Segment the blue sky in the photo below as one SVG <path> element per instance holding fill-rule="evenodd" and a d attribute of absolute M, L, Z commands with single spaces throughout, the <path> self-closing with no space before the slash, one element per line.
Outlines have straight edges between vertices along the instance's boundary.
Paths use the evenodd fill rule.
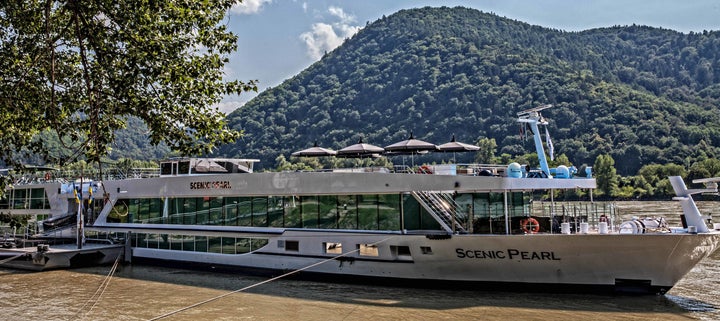
<path fill-rule="evenodd" d="M 320 0 L 316 1 L 286 0 L 245 0 L 233 8 L 227 18 L 228 27 L 239 37 L 237 52 L 231 56 L 226 71 L 227 78 L 244 80 L 259 79 L 259 91 L 276 86 L 316 62 L 325 51 L 330 51 L 368 23 L 403 9 L 431 6 L 462 6 L 472 8 L 540 26 L 570 31 L 577 31 L 608 26 L 637 24 L 676 30 L 685 33 L 692 31 L 720 30 L 720 0 L 686 0 L 682 1 L 660 0 L 485 0 L 468 1 L 382 0 Z M 251 99 L 256 94 L 244 94 L 239 97 L 226 97 L 219 106 L 220 110 L 229 113 Z"/>

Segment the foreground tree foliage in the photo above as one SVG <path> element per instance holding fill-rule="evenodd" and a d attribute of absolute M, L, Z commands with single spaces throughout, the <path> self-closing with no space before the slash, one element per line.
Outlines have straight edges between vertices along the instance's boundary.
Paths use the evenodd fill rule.
<path fill-rule="evenodd" d="M 26 154 L 41 155 L 47 162 L 61 165 L 81 159 L 98 163 L 109 151 L 117 130 L 125 128 L 128 115 L 143 120 L 148 129 L 146 134 L 152 144 L 164 144 L 183 155 L 195 155 L 210 152 L 220 144 L 234 142 L 241 133 L 226 127 L 224 114 L 213 107 L 223 96 L 256 89 L 255 82 L 223 81 L 223 69 L 230 53 L 236 49 L 237 37 L 228 31 L 223 20 L 229 8 L 239 1 L 227 0 L 189 1 L 160 0 L 155 1 L 99 0 L 95 1 L 17 0 L 0 3 L 0 119 L 0 159 L 7 164 L 14 164 Z M 59 141 L 62 146 L 51 154 L 46 147 Z"/>

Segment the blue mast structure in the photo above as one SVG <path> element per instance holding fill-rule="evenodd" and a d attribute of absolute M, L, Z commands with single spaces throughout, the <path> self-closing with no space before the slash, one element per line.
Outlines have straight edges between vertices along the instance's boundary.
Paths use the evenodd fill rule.
<path fill-rule="evenodd" d="M 541 105 L 541 106 L 525 110 L 517 113 L 518 118 L 518 122 L 528 124 L 532 131 L 535 145 L 539 160 L 541 170 L 547 178 L 552 178 L 545 153 L 540 134 L 538 125 L 547 125 L 548 123 L 542 116 L 539 111 L 552 107 L 552 104 Z"/>

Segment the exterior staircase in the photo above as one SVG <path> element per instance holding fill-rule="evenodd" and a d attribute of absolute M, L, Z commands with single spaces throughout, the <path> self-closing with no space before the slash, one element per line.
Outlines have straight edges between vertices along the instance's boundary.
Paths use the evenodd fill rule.
<path fill-rule="evenodd" d="M 442 228 L 450 234 L 461 233 L 468 233 L 465 227 L 466 219 L 458 215 L 458 204 L 453 200 L 452 193 L 442 192 L 420 191 L 413 191 L 412 195 L 431 216 L 440 224 Z"/>

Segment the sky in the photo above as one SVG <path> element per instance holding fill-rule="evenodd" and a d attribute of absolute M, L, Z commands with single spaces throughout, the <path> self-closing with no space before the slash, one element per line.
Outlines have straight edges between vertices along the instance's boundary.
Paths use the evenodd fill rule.
<path fill-rule="evenodd" d="M 323 53 L 331 51 L 366 25 L 400 10 L 430 6 L 467 7 L 535 25 L 567 31 L 578 31 L 596 28 L 637 24 L 675 30 L 685 33 L 720 30 L 720 1 L 712 0 L 498 0 L 451 1 L 406 0 L 243 0 L 241 4 L 234 6 L 228 15 L 226 22 L 230 30 L 238 36 L 238 51 L 232 55 L 225 71 L 226 79 L 258 80 L 259 92 L 278 85 L 297 74 L 321 58 Z M 225 97 L 217 107 L 225 113 L 231 112 L 258 94 L 247 94 Z"/>

